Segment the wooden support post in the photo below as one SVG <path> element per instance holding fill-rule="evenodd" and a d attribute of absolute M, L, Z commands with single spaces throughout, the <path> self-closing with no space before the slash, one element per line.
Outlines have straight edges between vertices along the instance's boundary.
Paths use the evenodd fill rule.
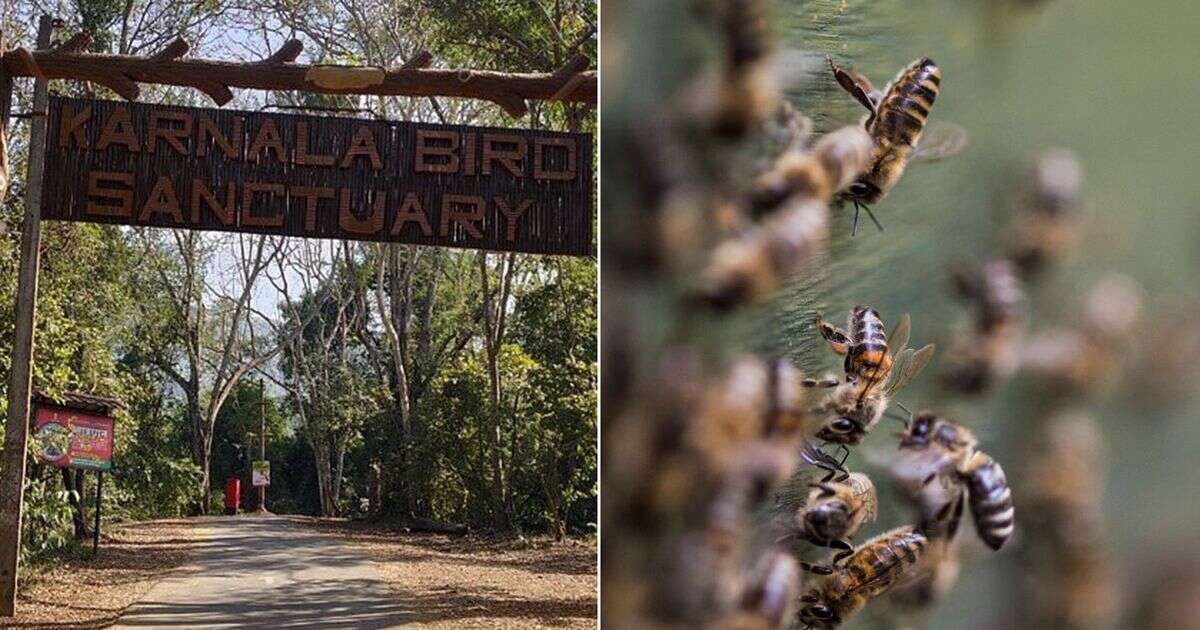
<path fill-rule="evenodd" d="M 104 475 L 104 471 L 98 471 L 94 527 L 93 538 L 93 559 L 97 554 L 100 535 L 101 523 L 102 497 L 102 492 Z"/>
<path fill-rule="evenodd" d="M 260 461 L 266 461 L 266 439 L 267 439 L 265 427 L 265 380 L 260 379 Z M 266 507 L 265 503 L 267 487 L 260 485 L 258 488 L 258 512 L 266 512 Z"/>
<path fill-rule="evenodd" d="M 30 151 L 26 178 L 25 211 L 22 230 L 15 324 L 10 377 L 3 467 L 0 471 L 0 617 L 14 616 L 15 610 L 29 419 L 34 324 L 40 252 L 40 209 L 44 166 L 48 89 L 46 80 L 35 80 L 30 139 Z M 51 17 L 42 15 L 36 40 L 39 49 L 48 48 L 53 27 Z"/>

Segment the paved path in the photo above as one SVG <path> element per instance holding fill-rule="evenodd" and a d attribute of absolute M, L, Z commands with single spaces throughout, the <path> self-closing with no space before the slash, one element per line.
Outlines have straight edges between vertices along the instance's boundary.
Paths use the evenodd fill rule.
<path fill-rule="evenodd" d="M 399 627 L 403 624 L 404 609 L 377 574 L 370 561 L 336 539 L 319 534 L 286 517 L 239 517 L 214 517 L 205 525 L 206 542 L 200 547 L 188 569 L 156 584 L 140 601 L 131 606 L 115 627 L 126 629 L 167 628 L 350 628 L 373 629 Z"/>

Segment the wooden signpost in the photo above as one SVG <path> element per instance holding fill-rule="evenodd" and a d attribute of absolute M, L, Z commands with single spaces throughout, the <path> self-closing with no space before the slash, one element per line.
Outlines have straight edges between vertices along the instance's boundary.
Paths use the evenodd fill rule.
<path fill-rule="evenodd" d="M 47 98 L 48 79 L 83 80 L 105 86 L 131 102 L 140 96 L 139 82 L 194 87 L 222 106 L 233 98 L 232 88 L 299 90 L 318 93 L 472 98 L 492 101 L 514 118 L 526 115 L 528 99 L 596 104 L 597 78 L 586 57 L 578 54 L 554 72 L 524 74 L 430 67 L 433 56 L 423 51 L 396 68 L 296 64 L 303 45 L 291 39 L 266 59 L 244 63 L 184 58 L 191 46 L 178 38 L 150 56 L 90 54 L 91 36 L 80 32 L 51 48 L 55 20 L 41 16 L 36 49 L 0 50 L 0 151 L 5 148 L 13 77 L 34 77 L 30 143 L 3 461 L 0 465 L 0 618 L 14 615 L 28 428 L 41 218 L 404 243 L 551 254 L 592 255 L 592 150 L 589 136 L 522 130 L 372 121 Z M 0 155 L 0 188 L 7 183 L 6 155 Z"/>

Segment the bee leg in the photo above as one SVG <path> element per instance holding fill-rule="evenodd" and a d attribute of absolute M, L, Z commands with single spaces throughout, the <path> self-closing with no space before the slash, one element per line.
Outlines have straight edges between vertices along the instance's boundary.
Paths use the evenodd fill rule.
<path fill-rule="evenodd" d="M 832 565 L 837 566 L 840 562 L 854 553 L 854 547 L 848 542 L 840 539 L 832 541 L 829 545 L 829 547 L 840 550 L 833 558 Z"/>
<path fill-rule="evenodd" d="M 964 512 L 966 491 L 960 493 L 955 505 L 953 513 L 947 527 L 947 536 L 950 541 L 953 541 L 955 537 Z"/>
<path fill-rule="evenodd" d="M 805 562 L 800 562 L 799 565 L 801 569 L 818 575 L 831 575 L 835 572 L 833 567 L 822 565 L 815 565 Z"/>
<path fill-rule="evenodd" d="M 819 312 L 816 317 L 816 325 L 820 334 L 826 341 L 834 352 L 840 355 L 845 355 L 848 351 L 851 344 L 851 340 L 847 334 L 839 328 L 825 321 Z"/>
<path fill-rule="evenodd" d="M 869 217 L 876 226 L 880 232 L 885 231 L 883 227 L 877 219 L 869 207 L 865 205 L 861 207 L 865 210 Z"/>
<path fill-rule="evenodd" d="M 838 482 L 845 481 L 849 476 L 848 470 L 844 467 L 847 460 L 850 452 L 847 446 L 843 444 L 838 444 L 839 447 L 843 453 L 842 458 L 837 465 L 841 475 L 837 480 Z"/>
<path fill-rule="evenodd" d="M 935 480 L 937 476 L 936 472 L 929 474 L 922 482 L 922 487 L 927 486 Z"/>
<path fill-rule="evenodd" d="M 861 208 L 860 204 L 858 202 L 854 202 L 855 208 L 855 212 L 852 229 L 852 237 L 856 236 L 858 223 L 859 221 L 859 216 Z"/>

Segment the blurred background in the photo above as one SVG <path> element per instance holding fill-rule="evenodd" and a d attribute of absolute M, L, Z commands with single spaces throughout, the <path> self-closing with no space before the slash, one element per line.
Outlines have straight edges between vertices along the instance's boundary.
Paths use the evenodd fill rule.
<path fill-rule="evenodd" d="M 866 219 L 851 238 L 852 209 L 833 209 L 827 252 L 768 300 L 700 330 L 671 334 L 702 336 L 705 344 L 752 351 L 763 357 L 786 356 L 811 374 L 840 369 L 840 358 L 829 353 L 812 325 L 818 310 L 840 326 L 847 308 L 860 303 L 874 305 L 889 326 L 904 312 L 912 314 L 914 345 L 938 342 L 939 354 L 926 374 L 898 397 L 912 409 L 931 407 L 975 429 L 984 448 L 1003 464 L 1015 489 L 1033 485 L 1034 434 L 1052 411 L 1091 415 L 1102 432 L 1103 449 L 1095 456 L 1100 524 L 1096 551 L 1113 570 L 1098 578 L 1102 613 L 1089 627 L 1200 627 L 1200 534 L 1199 399 L 1195 373 L 1200 257 L 1200 192 L 1196 179 L 1200 84 L 1196 39 L 1200 2 L 1131 3 L 1118 0 L 916 0 L 912 1 L 786 0 L 773 3 L 770 22 L 784 97 L 824 132 L 858 121 L 864 110 L 835 83 L 824 58 L 866 74 L 880 90 L 902 66 L 924 55 L 936 60 L 944 75 L 931 120 L 958 123 L 971 134 L 967 151 L 945 162 L 911 167 L 889 196 L 873 208 L 886 230 L 880 234 Z M 1051 405 L 1036 376 L 1020 373 L 979 397 L 953 396 L 935 385 L 950 337 L 971 319 L 971 310 L 949 292 L 949 267 L 997 255 L 1032 162 L 1050 146 L 1072 149 L 1084 171 L 1079 244 L 1027 287 L 1030 333 L 1079 324 L 1092 289 L 1102 282 L 1122 286 L 1114 311 L 1140 303 L 1140 316 L 1125 345 L 1108 357 L 1120 376 Z M 606 0 L 602 6 L 603 39 L 602 274 L 616 266 L 613 236 L 631 209 L 629 156 L 613 150 L 614 142 L 701 72 L 717 45 L 696 1 L 629 2 Z M 965 545 L 959 582 L 941 603 L 906 623 L 925 628 L 1029 627 L 1023 609 L 1055 573 L 1030 557 L 1020 490 L 1015 490 L 1018 526 L 1016 543 L 995 554 L 978 545 Z M 880 473 L 897 425 L 884 425 L 851 454 L 850 469 Z M 638 307 L 638 318 L 669 317 L 650 301 L 610 300 L 605 278 L 602 325 Z M 878 475 L 882 513 L 868 535 L 906 522 L 906 510 L 888 495 L 886 474 Z M 863 614 L 845 627 L 891 627 L 901 622 L 883 614 Z M 1155 604 L 1193 611 L 1167 622 Z M 604 465 L 620 465 L 605 448 Z"/>

